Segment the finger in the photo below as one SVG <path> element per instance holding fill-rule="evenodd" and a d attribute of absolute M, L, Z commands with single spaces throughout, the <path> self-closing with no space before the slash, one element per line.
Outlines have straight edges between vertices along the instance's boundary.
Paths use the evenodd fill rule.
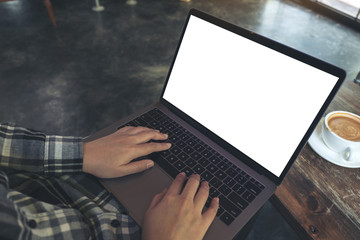
<path fill-rule="evenodd" d="M 210 226 L 210 225 L 213 221 L 219 208 L 219 199 L 218 197 L 214 197 L 216 198 L 212 199 L 211 203 L 208 209 L 203 213 L 203 217 L 204 223 L 206 226 Z"/>
<path fill-rule="evenodd" d="M 196 174 L 193 174 L 188 180 L 184 189 L 182 193 L 183 195 L 188 197 L 194 199 L 194 197 L 198 189 L 200 181 L 200 175 Z"/>
<path fill-rule="evenodd" d="M 159 131 L 155 130 L 147 129 L 149 130 L 144 130 L 135 134 L 133 134 L 130 138 L 129 136 L 130 141 L 136 144 L 145 143 L 149 142 L 151 140 L 165 140 L 169 137 L 168 136 L 167 134 L 160 133 Z"/>
<path fill-rule="evenodd" d="M 203 181 L 200 186 L 198 191 L 195 197 L 194 201 L 196 208 L 198 208 L 200 211 L 201 212 L 204 206 L 209 195 L 209 186 L 208 182 L 204 181 Z"/>
<path fill-rule="evenodd" d="M 168 190 L 166 195 L 179 195 L 183 187 L 183 185 L 186 179 L 186 174 L 183 172 L 182 172 L 178 174 L 170 186 Z"/>
<path fill-rule="evenodd" d="M 161 193 L 156 194 L 152 200 L 148 209 L 149 210 L 155 207 L 159 204 L 164 197 L 167 191 L 167 188 L 164 188 Z"/>
<path fill-rule="evenodd" d="M 126 129 L 126 132 L 130 134 L 134 135 L 144 132 L 148 131 L 152 131 L 159 132 L 159 130 L 149 128 L 141 126 L 137 126 L 139 127 L 131 127 Z"/>
<path fill-rule="evenodd" d="M 159 131 L 159 133 L 154 135 L 151 140 L 164 140 L 168 139 L 168 134 L 164 133 L 160 133 Z"/>
<path fill-rule="evenodd" d="M 171 147 L 171 143 L 157 143 L 153 142 L 151 143 L 147 143 L 141 144 L 134 146 L 135 150 L 131 152 L 133 154 L 132 157 L 134 159 L 139 157 L 148 155 L 154 152 L 158 152 L 167 150 Z"/>
<path fill-rule="evenodd" d="M 118 171 L 118 177 L 123 176 L 124 176 L 140 172 L 145 171 L 145 170 L 154 166 L 154 162 L 151 160 L 142 160 L 140 161 L 132 162 L 119 166 Z"/>

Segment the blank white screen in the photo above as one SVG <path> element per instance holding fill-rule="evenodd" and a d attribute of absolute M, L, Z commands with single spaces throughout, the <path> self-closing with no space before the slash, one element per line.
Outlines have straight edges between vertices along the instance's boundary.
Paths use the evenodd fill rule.
<path fill-rule="evenodd" d="M 163 97 L 171 103 L 277 176 L 281 174 L 314 118 L 325 101 L 338 79 L 334 76 L 256 43 L 198 18 L 191 16 L 175 62 Z"/>

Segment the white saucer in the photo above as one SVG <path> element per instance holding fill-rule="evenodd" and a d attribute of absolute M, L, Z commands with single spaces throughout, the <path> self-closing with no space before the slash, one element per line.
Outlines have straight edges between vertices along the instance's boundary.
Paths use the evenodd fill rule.
<path fill-rule="evenodd" d="M 324 120 L 324 117 L 317 126 L 315 130 L 311 136 L 308 142 L 311 147 L 315 152 L 328 161 L 335 164 L 339 166 L 350 168 L 359 168 L 360 166 L 360 161 L 347 161 L 342 159 L 339 154 L 333 151 L 326 146 L 322 139 L 321 134 L 321 127 Z"/>

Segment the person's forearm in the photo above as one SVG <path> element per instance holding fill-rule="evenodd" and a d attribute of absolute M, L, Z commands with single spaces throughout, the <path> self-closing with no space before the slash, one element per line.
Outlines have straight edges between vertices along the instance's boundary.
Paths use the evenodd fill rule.
<path fill-rule="evenodd" d="M 48 136 L 40 132 L 16 126 L 13 124 L 0 124 L 0 168 L 4 171 L 12 170 L 19 171 L 37 172 L 43 174 L 58 175 L 76 173 L 82 171 L 82 139 L 77 137 Z"/>

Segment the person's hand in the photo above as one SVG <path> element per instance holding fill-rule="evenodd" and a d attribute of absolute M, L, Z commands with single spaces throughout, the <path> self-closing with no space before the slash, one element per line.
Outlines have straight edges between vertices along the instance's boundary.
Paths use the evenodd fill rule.
<path fill-rule="evenodd" d="M 145 156 L 153 152 L 168 150 L 171 146 L 171 143 L 149 142 L 151 140 L 165 140 L 169 137 L 156 130 L 143 127 L 124 127 L 114 133 L 99 139 L 89 142 L 83 142 L 83 171 L 94 175 L 98 177 L 105 178 L 119 177 L 143 171 L 155 165 L 151 159 L 145 159 L 140 161 L 130 162 L 133 160 L 140 157 Z"/>
<path fill-rule="evenodd" d="M 207 182 L 202 182 L 199 188 L 200 176 L 196 174 L 191 176 L 188 181 L 183 190 L 182 189 L 187 176 L 183 173 L 180 173 L 175 179 L 169 188 L 170 189 L 165 189 L 154 197 L 145 215 L 144 220 L 142 234 L 142 240 L 165 240 L 188 239 L 195 240 L 202 239 L 216 215 L 219 205 L 219 199 L 214 197 L 208 209 L 203 212 L 203 209 L 209 194 L 209 186 Z"/>

